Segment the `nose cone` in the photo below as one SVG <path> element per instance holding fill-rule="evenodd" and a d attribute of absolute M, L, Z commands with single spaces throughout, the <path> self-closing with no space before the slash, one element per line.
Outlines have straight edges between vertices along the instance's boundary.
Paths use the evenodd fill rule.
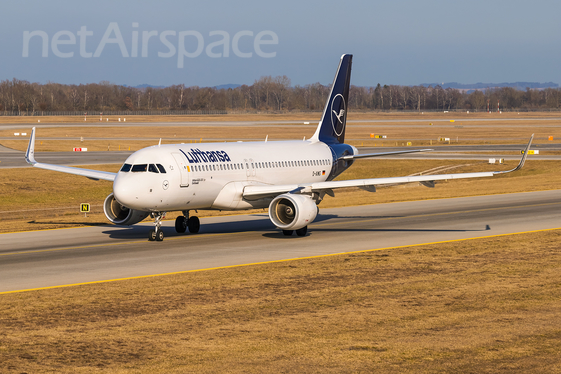
<path fill-rule="evenodd" d="M 128 175 L 119 173 L 116 177 L 113 184 L 113 193 L 116 200 L 121 204 L 129 208 L 134 208 L 138 201 L 137 191 L 135 191 L 135 187 Z"/>

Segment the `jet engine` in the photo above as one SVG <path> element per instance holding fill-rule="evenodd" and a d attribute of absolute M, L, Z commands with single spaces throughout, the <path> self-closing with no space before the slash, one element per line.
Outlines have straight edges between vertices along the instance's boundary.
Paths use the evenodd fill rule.
<path fill-rule="evenodd" d="M 132 225 L 141 221 L 146 218 L 149 214 L 149 212 L 143 211 L 133 210 L 126 207 L 122 205 L 117 201 L 112 193 L 105 199 L 104 206 L 104 212 L 108 220 L 113 223 L 119 225 Z"/>
<path fill-rule="evenodd" d="M 278 227 L 284 230 L 297 230 L 306 226 L 314 220 L 318 212 L 318 208 L 310 196 L 305 195 L 287 194 L 282 194 L 273 199 L 269 206 L 269 216 L 271 221 Z"/>

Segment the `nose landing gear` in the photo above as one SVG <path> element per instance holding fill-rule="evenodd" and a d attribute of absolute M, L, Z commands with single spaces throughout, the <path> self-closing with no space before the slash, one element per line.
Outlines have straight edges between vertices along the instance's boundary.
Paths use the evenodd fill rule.
<path fill-rule="evenodd" d="M 154 212 L 156 213 L 151 213 L 151 217 L 155 219 L 154 226 L 155 224 L 155 228 L 150 230 L 149 233 L 149 238 L 148 236 L 149 241 L 163 241 L 164 237 L 164 233 L 161 229 L 161 222 L 164 217 L 165 219 L 166 212 Z"/>

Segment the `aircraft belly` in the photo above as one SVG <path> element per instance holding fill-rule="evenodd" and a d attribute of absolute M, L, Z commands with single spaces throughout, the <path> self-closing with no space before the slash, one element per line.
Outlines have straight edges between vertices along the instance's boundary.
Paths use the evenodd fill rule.
<path fill-rule="evenodd" d="M 188 187 L 176 188 L 170 198 L 170 203 L 167 209 L 169 211 L 174 211 L 198 209 L 210 209 L 216 197 L 220 191 L 220 185 L 213 183 L 201 183 L 199 184 L 192 184 Z"/>

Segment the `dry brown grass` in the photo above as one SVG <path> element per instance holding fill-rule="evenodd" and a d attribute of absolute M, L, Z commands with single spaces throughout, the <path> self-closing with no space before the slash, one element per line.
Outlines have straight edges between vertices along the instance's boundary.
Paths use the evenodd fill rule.
<path fill-rule="evenodd" d="M 184 117 L 142 117 L 144 122 L 166 121 L 183 123 L 171 126 L 131 126 L 111 127 L 113 123 L 92 123 L 91 127 L 41 128 L 38 132 L 37 151 L 70 151 L 75 147 L 86 147 L 92 151 L 117 150 L 137 150 L 143 147 L 156 144 L 163 137 L 163 143 L 195 142 L 204 141 L 261 140 L 268 136 L 270 140 L 300 139 L 311 136 L 320 117 L 319 113 L 308 114 L 266 115 L 239 115 Z M 525 142 L 535 132 L 535 142 L 548 142 L 548 137 L 553 136 L 555 141 L 561 140 L 561 120 L 558 113 L 507 114 L 503 117 L 497 114 L 452 114 L 432 113 L 424 115 L 418 114 L 355 113 L 349 115 L 349 119 L 366 121 L 371 120 L 381 121 L 390 120 L 398 122 L 365 122 L 348 124 L 346 140 L 354 146 L 405 146 L 409 140 L 416 146 L 447 146 L 442 142 L 437 142 L 440 137 L 450 138 L 452 143 L 461 144 L 473 144 L 490 143 L 497 144 Z M 294 122 L 272 126 L 240 126 L 236 125 L 208 126 L 189 123 L 214 121 L 233 122 L 248 120 L 260 122 L 282 120 Z M 31 122 L 27 127 L 23 127 L 19 130 L 0 130 L 0 137 L 12 138 L 2 141 L 3 145 L 24 151 L 27 146 L 27 139 L 13 137 L 13 132 L 30 132 Z M 369 134 L 386 135 L 388 139 L 372 139 Z M 427 118 L 426 122 L 406 122 L 411 119 L 421 120 Z M 493 120 L 491 121 L 472 121 L 476 118 Z M 456 118 L 455 123 L 447 122 L 447 118 Z M 445 122 L 430 122 L 435 119 L 441 119 Z M 109 140 L 94 140 L 101 137 Z M 309 121 L 310 125 L 305 125 L 303 121 Z M 0 117 L 0 123 L 7 118 Z M 80 137 L 84 137 L 84 142 L 80 142 Z M 543 119 L 536 122 L 535 118 Z"/>
<path fill-rule="evenodd" d="M 109 123 L 119 123 L 118 118 L 125 119 L 129 122 L 180 122 L 245 121 L 265 121 L 284 120 L 307 121 L 319 121 L 322 113 L 318 112 L 270 112 L 248 113 L 236 113 L 221 115 L 181 115 L 149 116 L 137 115 L 103 116 L 103 121 L 99 122 L 99 113 L 95 114 L 91 113 L 84 122 L 84 116 L 0 116 L 0 123 L 27 123 L 31 124 L 38 123 L 39 119 L 43 123 L 80 123 L 85 122 L 94 124 L 107 123 L 106 119 L 109 118 Z M 361 111 L 351 110 L 348 115 L 349 120 L 380 119 L 411 119 L 434 118 L 451 120 L 477 118 L 491 119 L 498 118 L 559 118 L 560 112 L 506 112 L 502 113 L 470 112 L 454 112 L 450 113 L 436 112 L 387 112 Z"/>
<path fill-rule="evenodd" d="M 0 373 L 44 372 L 87 373 L 98 371 L 119 373 L 252 372 L 354 372 L 498 373 L 561 372 L 561 329 L 559 325 L 561 289 L 559 280 L 561 230 L 409 247 L 150 278 L 12 294 L 0 295 Z M 324 201 L 320 207 L 537 190 L 560 188 L 559 161 L 529 161 L 522 171 L 502 177 L 446 182 L 433 189 L 410 185 L 382 189 L 374 194 L 352 190 L 337 192 L 337 198 Z M 0 171 L 0 206 L 4 209 L 43 208 L 55 212 L 68 205 L 76 206 L 85 199 L 99 207 L 111 184 L 36 169 L 4 169 Z M 344 176 L 348 178 L 404 175 L 442 165 L 452 165 L 466 162 L 444 161 L 378 160 L 357 162 Z M 77 212 L 55 218 L 44 216 L 45 225 L 84 218 Z M 492 168 L 479 162 L 453 171 L 459 172 Z M 119 166 L 109 165 L 95 169 L 116 170 Z M 47 227 L 40 224 L 27 224 L 34 228 Z M 9 223 L 2 215 L 2 228 Z"/>
<path fill-rule="evenodd" d="M 88 373 L 98 371 L 120 373 L 251 372 L 319 372 L 524 373 L 533 372 L 552 373 L 561 371 L 561 329 L 559 325 L 561 290 L 559 279 L 561 230 L 409 247 L 175 275 L 21 293 L 0 295 L 2 310 L 0 317 L 0 373 L 34 372 Z"/>

